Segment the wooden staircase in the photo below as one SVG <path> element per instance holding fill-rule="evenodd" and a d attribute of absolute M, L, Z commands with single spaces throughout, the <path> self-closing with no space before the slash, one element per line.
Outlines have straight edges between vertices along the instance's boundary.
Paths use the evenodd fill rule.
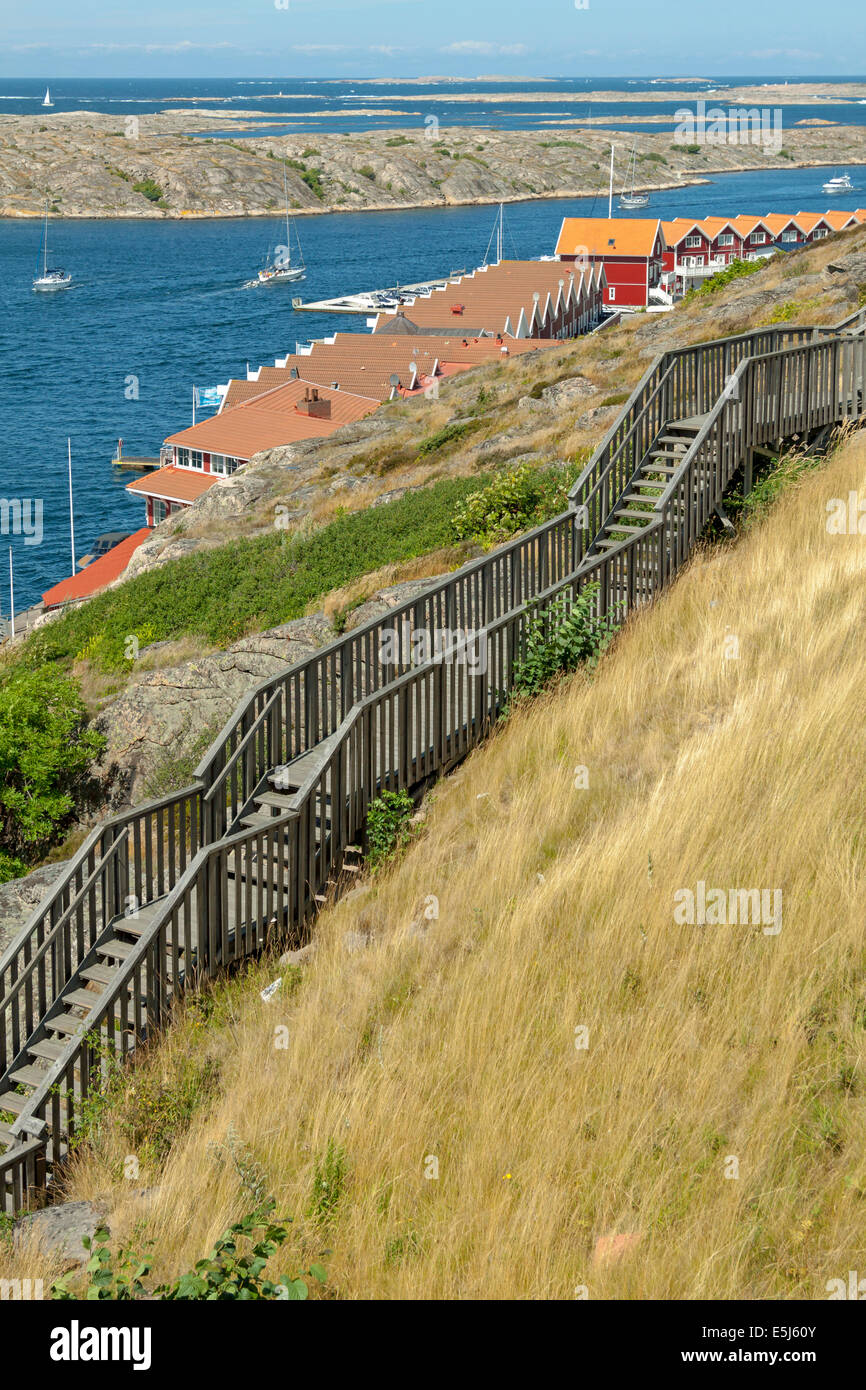
<path fill-rule="evenodd" d="M 663 355 L 646 374 L 571 492 L 573 509 L 478 560 L 259 686 L 242 702 L 203 759 L 190 786 L 97 826 L 0 961 L 0 1211 L 17 1211 L 34 1192 L 44 1196 L 107 1053 L 120 1062 L 167 1021 L 175 996 L 269 945 L 301 940 L 317 907 L 360 871 L 360 846 L 370 802 L 384 789 L 411 788 L 451 767 L 481 739 L 504 706 L 532 615 L 597 583 L 596 611 L 619 617 L 653 598 L 675 576 L 736 473 L 767 440 L 811 437 L 863 413 L 866 310 L 833 329 L 767 329 Z M 381 659 L 382 643 L 405 625 L 433 633 L 443 628 L 484 631 L 489 665 L 476 672 L 441 660 Z M 585 508 L 590 522 L 577 525 L 576 509 Z"/>

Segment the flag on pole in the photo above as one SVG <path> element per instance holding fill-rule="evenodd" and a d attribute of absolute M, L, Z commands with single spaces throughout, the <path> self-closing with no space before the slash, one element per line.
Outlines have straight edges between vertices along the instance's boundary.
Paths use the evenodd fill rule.
<path fill-rule="evenodd" d="M 194 388 L 196 402 L 197 408 L 217 408 L 221 405 L 222 393 L 218 386 L 211 388 Z"/>

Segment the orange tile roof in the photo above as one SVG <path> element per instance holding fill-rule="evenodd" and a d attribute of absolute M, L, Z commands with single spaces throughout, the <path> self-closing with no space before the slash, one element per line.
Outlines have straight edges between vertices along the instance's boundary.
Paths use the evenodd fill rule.
<path fill-rule="evenodd" d="M 354 422 L 373 412 L 380 404 L 380 400 L 340 390 L 323 390 L 318 383 L 299 378 L 281 384 L 193 426 L 168 437 L 166 443 L 248 460 L 258 452 L 311 438 L 326 437 L 346 424 Z M 314 387 L 318 390 L 320 399 L 331 402 L 331 417 L 323 418 L 302 413 L 297 407 L 306 392 Z"/>
<path fill-rule="evenodd" d="M 134 481 L 126 485 L 126 491 L 188 504 L 193 502 L 217 482 L 220 475 L 181 468 L 169 465 Z"/>
<path fill-rule="evenodd" d="M 58 583 L 43 594 L 43 605 L 47 609 L 89 597 L 103 589 L 120 577 L 125 570 L 133 553 L 151 534 L 150 528 L 145 527 L 135 532 L 77 574 Z"/>
<path fill-rule="evenodd" d="M 517 336 L 538 336 L 546 314 L 551 311 L 562 295 L 574 296 L 579 303 L 592 294 L 599 280 L 600 270 L 583 272 L 558 261 L 504 261 L 453 279 L 446 286 L 414 299 L 407 298 L 401 308 L 402 314 L 413 324 L 437 336 L 465 335 L 476 336 L 482 332 L 501 333 L 510 339 Z M 378 336 L 390 332 L 396 315 L 392 312 L 379 314 L 373 332 Z"/>
<path fill-rule="evenodd" d="M 553 347 L 553 341 L 546 339 L 466 338 L 458 334 L 447 336 L 392 334 L 384 332 L 376 334 L 337 333 L 333 339 L 314 342 L 310 353 L 287 356 L 278 367 L 260 367 L 255 380 L 230 381 L 223 412 L 286 381 L 294 368 L 302 378 L 329 387 L 336 381 L 341 389 L 386 401 L 394 391 L 390 379 L 393 374 L 401 377 L 401 391 L 409 392 L 412 380 L 422 384 L 436 375 L 450 375 L 489 360 Z"/>
<path fill-rule="evenodd" d="M 556 249 L 556 255 L 568 255 L 583 254 L 591 256 L 638 256 L 643 257 L 651 255 L 661 225 L 659 219 L 597 218 L 575 218 L 563 219 Z"/>

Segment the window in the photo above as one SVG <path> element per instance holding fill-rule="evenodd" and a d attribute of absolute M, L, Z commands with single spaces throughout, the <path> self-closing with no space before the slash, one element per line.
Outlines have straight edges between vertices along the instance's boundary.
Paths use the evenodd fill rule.
<path fill-rule="evenodd" d="M 189 458 L 189 450 L 185 448 L 178 448 L 176 452 L 176 462 L 179 467 L 190 467 Z"/>
<path fill-rule="evenodd" d="M 718 238 L 718 245 L 721 247 L 729 247 L 734 245 L 734 235 L 731 233 L 721 233 Z"/>
<path fill-rule="evenodd" d="M 166 518 L 167 512 L 166 502 L 160 498 L 154 498 L 152 504 L 153 525 L 157 525 Z"/>
<path fill-rule="evenodd" d="M 813 235 L 814 240 L 826 238 L 828 234 L 827 228 L 816 228 Z"/>
<path fill-rule="evenodd" d="M 702 239 L 700 235 L 693 234 L 686 237 L 685 242 L 686 247 L 699 247 L 702 243 Z"/>
<path fill-rule="evenodd" d="M 609 301 L 614 302 L 616 298 L 616 286 L 609 286 L 608 292 L 609 294 Z"/>
<path fill-rule="evenodd" d="M 237 471 L 242 465 L 243 461 L 234 457 L 229 457 L 218 454 L 211 454 L 211 468 L 214 473 L 225 475 L 230 475 Z"/>
<path fill-rule="evenodd" d="M 764 231 L 753 231 L 750 236 L 750 241 L 754 244 L 764 244 L 766 240 L 766 235 Z"/>
<path fill-rule="evenodd" d="M 782 241 L 785 243 L 790 243 L 798 241 L 798 234 L 796 229 L 789 229 L 782 232 Z"/>

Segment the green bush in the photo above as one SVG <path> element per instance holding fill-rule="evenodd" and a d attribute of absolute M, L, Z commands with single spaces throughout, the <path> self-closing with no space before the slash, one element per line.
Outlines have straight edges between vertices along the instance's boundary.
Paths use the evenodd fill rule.
<path fill-rule="evenodd" d="M 250 1301 L 255 1300 L 302 1301 L 308 1298 L 308 1278 L 324 1284 L 326 1275 L 322 1266 L 314 1264 L 300 1274 L 277 1282 L 263 1277 L 267 1264 L 288 1236 L 287 1220 L 273 1218 L 275 1203 L 272 1198 L 259 1208 L 228 1228 L 216 1243 L 210 1254 L 172 1284 L 163 1284 L 149 1292 L 144 1282 L 154 1263 L 150 1255 L 141 1256 L 122 1247 L 114 1257 L 109 1246 L 110 1235 L 106 1228 L 97 1229 L 92 1240 L 86 1237 L 83 1243 L 90 1256 L 84 1270 L 86 1281 L 83 1297 L 88 1301 L 132 1301 L 145 1298 L 169 1301 Z M 67 1273 L 51 1287 L 51 1298 L 60 1301 L 79 1301 L 83 1292 L 69 1287 L 76 1275 Z"/>
<path fill-rule="evenodd" d="M 375 181 L 376 175 L 375 170 L 370 166 L 366 165 L 361 167 L 358 171 L 360 175 L 372 181 Z"/>
<path fill-rule="evenodd" d="M 512 687 L 517 696 L 535 696 L 557 677 L 575 670 L 581 665 L 594 663 L 613 635 L 616 626 L 611 618 L 599 618 L 592 612 L 599 587 L 594 584 L 587 586 L 575 600 L 567 592 L 559 595 L 544 613 L 535 613 L 528 626 L 523 658 L 515 666 Z"/>
<path fill-rule="evenodd" d="M 432 435 L 422 439 L 418 446 L 419 455 L 426 456 L 461 438 L 479 426 L 477 421 L 461 421 L 459 422 L 451 422 Z"/>
<path fill-rule="evenodd" d="M 86 713 L 76 683 L 49 669 L 15 669 L 0 686 L 0 882 L 18 875 L 27 863 L 39 858 L 69 825 L 89 794 L 89 768 L 105 749 L 105 739 L 87 727 Z"/>
<path fill-rule="evenodd" d="M 408 843 L 410 819 L 414 811 L 414 804 L 407 790 L 396 792 L 386 791 L 369 805 L 367 821 L 368 861 L 373 869 L 378 868 L 396 852 Z"/>
<path fill-rule="evenodd" d="M 709 277 L 696 289 L 691 290 L 686 297 L 687 300 L 695 296 L 705 296 L 714 294 L 731 282 L 736 279 L 754 274 L 763 269 L 767 262 L 767 257 L 754 261 L 734 260 L 723 270 Z"/>
<path fill-rule="evenodd" d="M 145 179 L 132 184 L 133 189 L 150 201 L 156 203 L 163 201 L 164 197 L 162 189 L 151 177 Z"/>
<path fill-rule="evenodd" d="M 459 540 L 471 540 L 488 548 L 537 525 L 565 510 L 568 504 L 568 490 L 582 469 L 584 461 L 582 457 L 565 467 L 539 469 L 524 465 L 500 474 L 484 488 L 471 495 L 455 507 L 453 523 L 454 537 Z"/>

